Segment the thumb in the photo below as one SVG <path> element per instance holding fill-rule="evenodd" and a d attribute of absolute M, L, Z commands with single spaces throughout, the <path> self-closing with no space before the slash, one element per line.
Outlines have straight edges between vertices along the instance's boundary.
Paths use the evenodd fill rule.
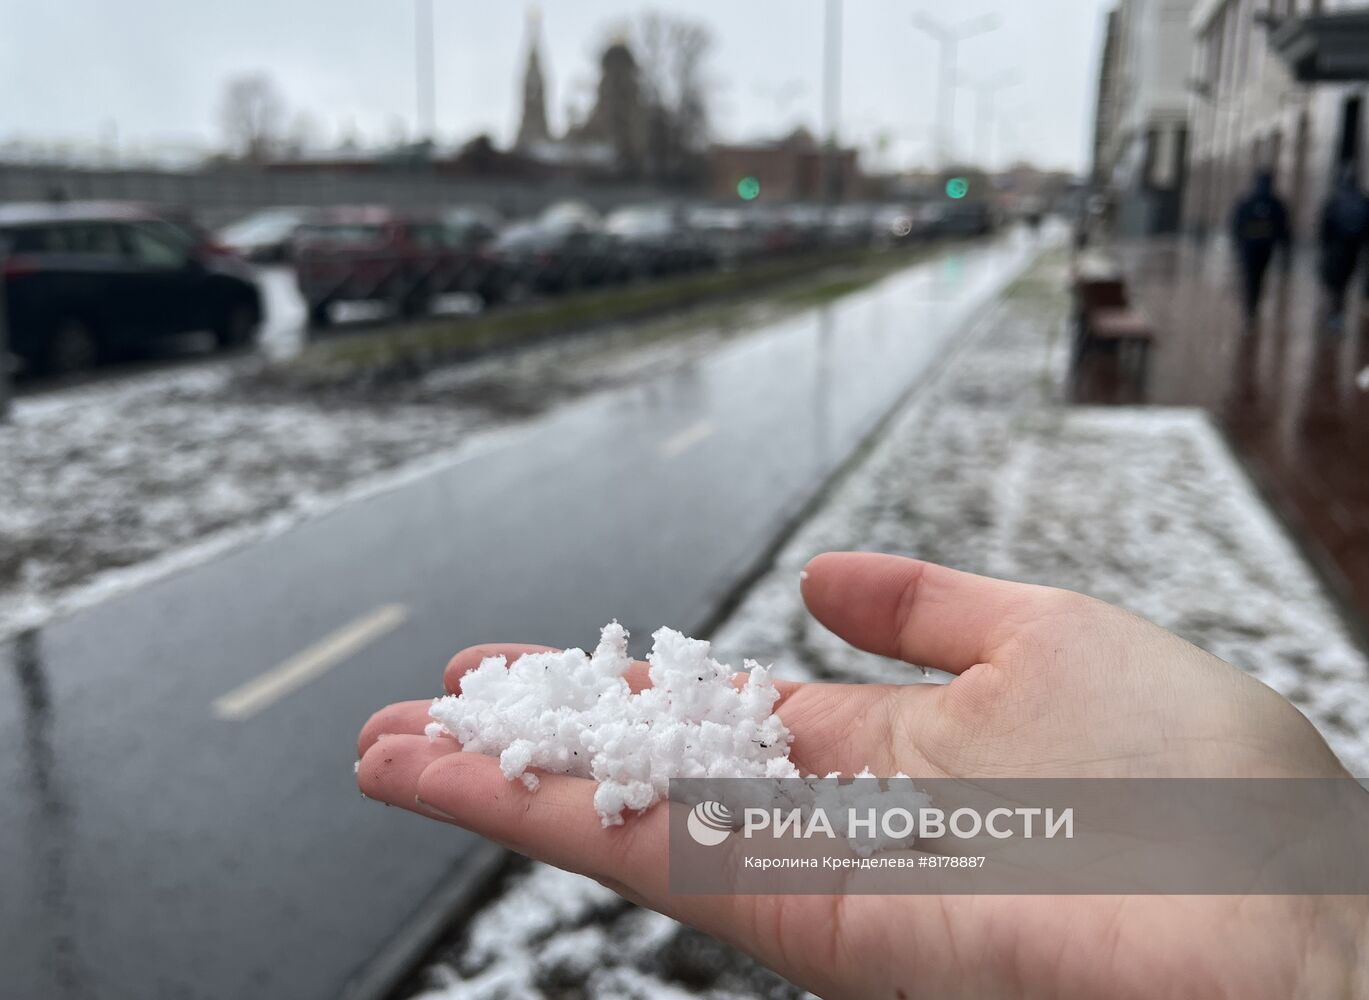
<path fill-rule="evenodd" d="M 1084 600 L 1072 592 L 987 578 L 915 559 L 874 553 L 844 552 L 820 554 L 807 564 L 800 590 L 811 614 L 840 638 L 868 652 L 954 673 L 991 659 L 996 648 L 1033 617 L 1060 609 L 1067 602 Z"/>

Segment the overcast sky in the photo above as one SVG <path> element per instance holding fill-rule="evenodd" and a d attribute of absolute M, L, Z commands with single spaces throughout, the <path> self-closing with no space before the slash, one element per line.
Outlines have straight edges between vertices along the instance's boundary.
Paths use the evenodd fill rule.
<path fill-rule="evenodd" d="M 186 142 L 210 146 L 221 139 L 218 108 L 225 79 L 244 72 L 263 71 L 274 77 L 293 112 L 306 112 L 329 142 L 349 127 L 376 141 L 415 127 L 414 12 L 412 0 L 56 0 L 0 0 L 0 139 L 116 141 L 122 146 Z M 955 4 L 892 0 L 844 0 L 842 135 L 871 156 L 881 133 L 889 135 L 886 162 L 904 165 L 931 160 L 938 48 L 911 23 L 919 9 L 956 23 L 993 11 L 1001 16 L 1001 28 L 961 45 L 961 68 L 982 78 L 1015 73 L 1019 81 L 998 97 L 1002 126 L 995 130 L 994 159 L 1022 154 L 1044 165 L 1079 169 L 1085 162 L 1105 0 L 969 0 Z M 587 103 L 595 80 L 594 53 L 612 25 L 652 7 L 705 22 L 716 37 L 711 59 L 714 133 L 725 140 L 775 135 L 800 122 L 816 127 L 821 117 L 822 0 L 693 0 L 687 3 L 635 3 L 628 0 L 551 0 L 542 4 L 542 37 L 552 125 L 564 125 L 567 102 Z M 527 7 L 515 0 L 435 0 L 437 125 L 444 141 L 485 131 L 505 143 L 516 129 Z M 973 94 L 962 90 L 957 103 L 958 150 L 968 156 L 977 142 Z"/>

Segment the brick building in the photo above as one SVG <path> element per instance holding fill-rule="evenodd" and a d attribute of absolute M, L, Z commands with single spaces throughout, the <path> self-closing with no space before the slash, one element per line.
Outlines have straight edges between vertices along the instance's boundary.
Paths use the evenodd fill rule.
<path fill-rule="evenodd" d="M 857 150 L 839 147 L 833 154 L 817 142 L 806 129 L 800 128 L 776 142 L 744 144 L 718 144 L 711 147 L 709 153 L 709 197 L 720 200 L 737 199 L 739 182 L 746 178 L 755 178 L 759 183 L 759 201 L 820 201 L 824 199 L 824 179 L 830 169 L 829 193 L 836 200 L 860 196 L 862 186 Z"/>

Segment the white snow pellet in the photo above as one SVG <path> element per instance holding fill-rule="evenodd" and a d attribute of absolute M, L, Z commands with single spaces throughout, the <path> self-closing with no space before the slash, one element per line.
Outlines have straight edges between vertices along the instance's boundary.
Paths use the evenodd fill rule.
<path fill-rule="evenodd" d="M 468 751 L 498 757 L 503 775 L 535 790 L 539 781 L 529 768 L 593 779 L 599 784 L 593 802 L 604 826 L 620 824 L 624 810 L 642 811 L 666 796 L 670 778 L 795 778 L 801 776 L 789 759 L 790 734 L 773 710 L 779 696 L 766 668 L 745 660 L 746 682 L 733 684 L 737 671 L 709 657 L 710 644 L 665 627 L 655 631 L 648 661 L 651 686 L 634 695 L 624 675 L 632 663 L 627 651 L 628 632 L 615 621 L 604 627 L 593 655 L 579 649 L 525 654 L 508 664 L 503 656 L 488 658 L 461 679 L 461 693 L 435 699 L 429 713 L 437 725 L 428 726 L 428 735 L 450 734 Z"/>

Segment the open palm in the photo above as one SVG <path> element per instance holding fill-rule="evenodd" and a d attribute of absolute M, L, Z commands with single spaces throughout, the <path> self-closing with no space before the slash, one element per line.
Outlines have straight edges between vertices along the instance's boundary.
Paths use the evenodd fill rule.
<path fill-rule="evenodd" d="M 536 794 L 504 779 L 494 758 L 462 752 L 454 740 L 423 737 L 429 700 L 393 704 L 373 715 L 361 732 L 359 782 L 366 795 L 478 832 L 520 853 L 596 878 L 626 896 L 731 942 L 795 982 L 825 997 L 1268 997 L 1369 995 L 1369 971 L 1354 958 L 1369 948 L 1369 909 L 1362 899 L 1258 896 L 671 896 L 667 890 L 667 809 L 658 806 L 618 827 L 603 829 L 591 803 L 595 785 L 584 779 L 545 774 Z M 802 593 L 815 618 L 860 649 L 956 674 L 948 685 L 781 684 L 778 712 L 794 736 L 791 757 L 805 774 L 860 770 L 925 777 L 1341 777 L 1345 772 L 1312 726 L 1284 699 L 1257 681 L 1158 627 L 1108 605 L 1065 591 L 987 579 L 906 558 L 838 552 L 818 557 L 807 568 Z M 502 644 L 464 649 L 446 668 L 445 687 L 455 693 L 462 675 L 489 655 L 515 656 L 538 647 Z M 629 681 L 646 682 L 641 664 Z"/>

